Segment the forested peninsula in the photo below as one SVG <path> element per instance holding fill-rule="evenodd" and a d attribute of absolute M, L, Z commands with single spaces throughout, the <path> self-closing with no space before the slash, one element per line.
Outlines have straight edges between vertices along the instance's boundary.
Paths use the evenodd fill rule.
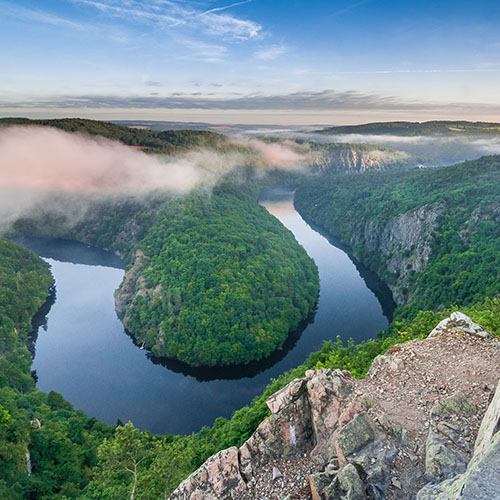
<path fill-rule="evenodd" d="M 337 173 L 398 169 L 412 165 L 415 160 L 411 155 L 387 148 L 369 145 L 323 144 L 265 138 L 258 139 L 260 145 L 283 146 L 289 151 L 303 156 L 305 163 L 301 168 L 262 168 L 258 151 L 252 149 L 252 142 L 235 142 L 221 134 L 199 131 L 157 131 L 128 128 L 105 122 L 78 119 L 32 120 L 12 118 L 0 120 L 0 126 L 20 126 L 33 125 L 57 128 L 67 132 L 118 140 L 124 144 L 144 148 L 150 154 L 179 154 L 191 150 L 211 151 L 221 154 L 238 152 L 240 159 L 249 163 L 222 174 L 213 189 L 201 188 L 190 194 L 181 196 L 158 192 L 142 197 L 114 197 L 110 200 L 90 199 L 77 194 L 55 196 L 57 211 L 41 204 L 33 211 L 17 218 L 9 234 L 66 238 L 84 242 L 119 254 L 125 260 L 126 276 L 116 296 L 116 303 L 124 324 L 139 344 L 149 349 L 158 357 L 174 358 L 190 365 L 223 366 L 246 363 L 266 357 L 282 346 L 288 336 L 309 313 L 317 301 L 319 284 L 316 267 L 288 230 L 257 204 L 258 191 L 265 186 L 280 184 L 299 184 L 308 178 L 331 176 Z M 73 206 L 87 207 L 76 218 L 73 212 Z"/>

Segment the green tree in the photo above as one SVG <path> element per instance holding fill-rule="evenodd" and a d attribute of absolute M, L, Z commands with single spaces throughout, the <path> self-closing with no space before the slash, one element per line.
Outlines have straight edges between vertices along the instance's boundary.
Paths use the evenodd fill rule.
<path fill-rule="evenodd" d="M 132 425 L 129 421 L 125 426 L 118 426 L 113 437 L 103 441 L 98 450 L 98 456 L 99 476 L 105 482 L 113 482 L 125 476 L 131 475 L 128 481 L 130 490 L 130 500 L 134 500 L 141 467 L 151 456 L 153 451 L 150 441 L 146 433 L 142 433 Z"/>

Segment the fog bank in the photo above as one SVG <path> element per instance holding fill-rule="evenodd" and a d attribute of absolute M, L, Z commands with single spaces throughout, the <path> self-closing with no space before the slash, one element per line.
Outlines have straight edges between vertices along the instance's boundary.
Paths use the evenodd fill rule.
<path fill-rule="evenodd" d="M 42 210 L 61 214 L 73 222 L 78 221 L 85 213 L 90 203 L 115 197 L 141 199 L 153 192 L 183 194 L 200 187 L 211 188 L 223 174 L 240 165 L 254 165 L 263 169 L 272 168 L 301 169 L 308 158 L 308 150 L 293 144 L 266 143 L 254 138 L 230 138 L 228 143 L 233 147 L 222 153 L 214 150 L 195 149 L 178 156 L 147 154 L 137 149 L 100 137 L 91 137 L 47 127 L 27 126 L 14 126 L 0 129 L 0 231 L 4 230 L 17 218 Z"/>

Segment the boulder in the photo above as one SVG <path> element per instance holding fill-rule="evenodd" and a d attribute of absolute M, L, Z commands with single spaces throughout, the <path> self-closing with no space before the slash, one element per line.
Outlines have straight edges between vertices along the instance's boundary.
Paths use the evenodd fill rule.
<path fill-rule="evenodd" d="M 339 461 L 348 464 L 340 470 L 343 471 L 349 464 L 355 466 L 358 473 L 363 482 L 365 490 L 369 498 L 376 500 L 383 500 L 390 483 L 390 476 L 392 464 L 400 444 L 400 435 L 392 429 L 381 425 L 373 420 L 366 412 L 361 412 L 339 430 L 335 438 L 336 446 L 339 451 Z"/>
<path fill-rule="evenodd" d="M 310 484 L 313 500 L 367 500 L 366 489 L 365 485 L 355 465 L 348 463 L 342 470 L 333 472 L 327 471 L 323 473 L 314 474 L 310 476 Z"/>
<path fill-rule="evenodd" d="M 463 474 L 457 475 L 442 482 L 429 484 L 420 490 L 417 496 L 417 500 L 491 500 L 500 498 L 500 385 L 499 383 L 496 392 L 487 410 L 476 439 L 473 456 Z"/>
<path fill-rule="evenodd" d="M 320 465 L 328 464 L 336 455 L 336 451 L 331 442 L 330 437 L 337 428 L 339 423 L 339 418 L 345 405 L 345 400 L 352 392 L 356 383 L 349 372 L 343 372 L 340 370 L 312 370 L 306 372 L 307 382 L 307 391 L 311 408 L 311 413 L 312 423 L 316 446 L 311 454 L 311 459 Z"/>
<path fill-rule="evenodd" d="M 425 472 L 428 479 L 432 481 L 442 481 L 465 472 L 472 451 L 471 446 L 466 438 L 465 426 L 460 425 L 460 417 L 467 418 L 473 415 L 477 410 L 461 393 L 457 393 L 435 405 L 432 409 L 430 427 L 426 443 Z M 451 422 L 454 416 L 457 422 Z"/>
<path fill-rule="evenodd" d="M 433 329 L 429 335 L 429 337 L 433 337 L 443 335 L 459 335 L 468 334 L 478 336 L 485 338 L 492 338 L 494 337 L 480 325 L 476 323 L 468 316 L 458 311 L 452 313 L 449 317 L 443 320 Z"/>
<path fill-rule="evenodd" d="M 199 469 L 180 484 L 170 497 L 171 500 L 218 500 L 223 499 L 232 500 L 236 500 L 242 497 L 247 489 L 246 484 L 240 473 L 238 455 L 238 449 L 235 447 L 231 447 L 216 454 L 208 459 Z"/>

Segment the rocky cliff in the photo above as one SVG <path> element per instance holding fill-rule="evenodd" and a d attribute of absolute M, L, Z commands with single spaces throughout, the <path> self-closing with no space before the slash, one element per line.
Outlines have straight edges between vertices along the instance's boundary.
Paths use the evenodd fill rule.
<path fill-rule="evenodd" d="M 432 251 L 431 247 L 433 231 L 437 228 L 437 219 L 444 209 L 438 204 L 420 206 L 419 209 L 400 214 L 382 223 L 367 221 L 362 231 L 354 233 L 348 244 L 353 248 L 363 245 L 366 251 L 375 255 L 379 255 L 383 268 L 377 270 L 385 277 L 392 292 L 395 302 L 399 305 L 412 302 L 414 298 L 408 295 L 408 291 L 412 274 L 422 271 L 426 266 Z"/>
<path fill-rule="evenodd" d="M 312 166 L 322 173 L 361 173 L 369 171 L 378 171 L 394 169 L 404 167 L 415 167 L 418 163 L 418 159 L 414 156 L 404 152 L 389 148 L 365 144 L 353 144 L 337 143 L 323 144 L 311 143 L 313 161 Z"/>
<path fill-rule="evenodd" d="M 375 359 L 365 379 L 355 380 L 348 372 L 337 370 L 307 371 L 304 379 L 297 379 L 269 398 L 267 402 L 271 414 L 239 449 L 235 447 L 224 450 L 210 458 L 171 495 L 170 500 L 261 499 L 370 500 L 430 500 L 479 500 L 500 498 L 500 384 L 500 342 L 466 316 L 458 312 L 439 324 L 428 338 L 394 346 L 386 354 Z"/>

